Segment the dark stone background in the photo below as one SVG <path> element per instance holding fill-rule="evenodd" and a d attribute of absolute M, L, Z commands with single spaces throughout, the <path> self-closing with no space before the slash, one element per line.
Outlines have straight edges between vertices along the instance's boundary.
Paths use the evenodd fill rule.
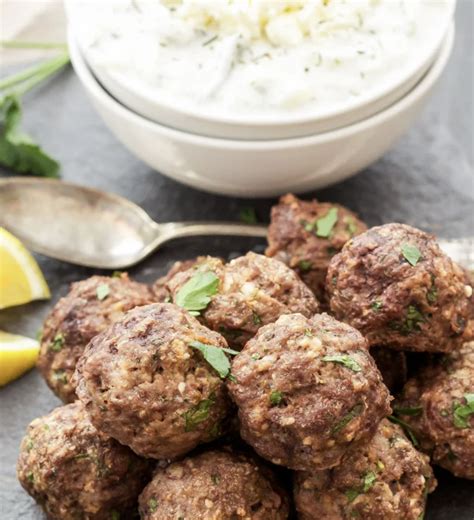
<path fill-rule="evenodd" d="M 385 157 L 357 176 L 338 185 L 311 194 L 323 200 L 337 201 L 355 210 L 371 225 L 394 221 L 406 222 L 448 237 L 472 235 L 474 222 L 473 131 L 473 1 L 460 0 L 458 4 L 456 44 L 450 63 L 437 89 L 418 122 Z M 25 127 L 47 150 L 61 161 L 63 179 L 118 193 L 139 204 L 155 219 L 162 222 L 184 220 L 238 220 L 242 207 L 254 207 L 260 220 L 267 221 L 272 200 L 246 200 L 215 196 L 184 187 L 156 173 L 133 157 L 117 142 L 94 112 L 73 72 L 69 70 L 31 94 L 25 102 Z M 37 371 L 33 371 L 0 391 L 0 517 L 5 520 L 43 519 L 41 512 L 16 482 L 15 465 L 19 442 L 28 423 L 34 418 L 47 412 L 59 403 L 40 378 Z M 248 239 L 205 238 L 174 242 L 130 272 L 137 279 L 151 282 L 168 267 L 173 260 L 203 254 L 231 255 L 253 248 L 261 249 L 264 242 Z M 474 516 L 474 485 L 470 482 L 452 478 L 445 472 L 438 470 L 439 488 L 429 499 L 427 520 L 472 520 Z M 51 306 L 51 302 L 38 302 L 0 312 L 0 329 L 34 336 Z M 66 293 L 69 282 L 92 275 L 92 271 L 38 256 L 39 262 L 53 293 L 53 301 Z"/>

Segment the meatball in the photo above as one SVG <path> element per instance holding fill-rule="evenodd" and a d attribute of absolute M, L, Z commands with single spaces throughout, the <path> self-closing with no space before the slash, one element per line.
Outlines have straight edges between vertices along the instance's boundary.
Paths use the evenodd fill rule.
<path fill-rule="evenodd" d="M 147 286 L 130 280 L 125 273 L 117 277 L 94 276 L 88 279 L 72 284 L 69 293 L 58 301 L 46 319 L 43 328 L 40 353 L 37 365 L 51 390 L 64 402 L 73 402 L 76 398 L 75 387 L 71 380 L 78 360 L 89 341 L 95 336 L 107 328 L 111 323 L 119 318 L 128 310 L 137 306 L 153 303 L 154 299 L 152 292 Z"/>
<path fill-rule="evenodd" d="M 321 302 L 326 303 L 325 288 L 325 282 L 328 266 L 332 257 L 341 250 L 344 244 L 352 237 L 366 231 L 367 227 L 354 213 L 341 205 L 328 203 L 321 203 L 316 200 L 310 201 L 303 201 L 291 194 L 282 197 L 277 205 L 272 208 L 268 237 L 269 246 L 266 251 L 267 256 L 276 258 L 294 269 Z"/>
<path fill-rule="evenodd" d="M 18 477 L 22 486 L 43 508 L 49 518 L 57 520 L 109 520 L 117 518 L 128 518 L 136 509 L 138 496 L 150 478 L 150 463 L 138 457 L 128 448 L 96 430 L 89 420 L 82 404 L 77 401 L 53 410 L 50 414 L 32 421 L 21 444 L 17 468 Z"/>
<path fill-rule="evenodd" d="M 418 520 L 423 518 L 427 494 L 435 489 L 436 483 L 428 457 L 418 452 L 407 439 L 400 427 L 384 419 L 380 424 L 374 437 L 369 443 L 347 454 L 339 467 L 315 473 L 301 472 L 296 473 L 294 487 L 294 498 L 300 520 L 318 520 L 322 519 L 339 520 L 358 518 L 366 520 Z"/>
<path fill-rule="evenodd" d="M 462 348 L 446 356 L 442 360 L 427 366 L 415 377 L 408 381 L 395 408 L 396 415 L 410 427 L 422 450 L 431 455 L 433 463 L 441 466 L 459 477 L 474 480 L 474 342 L 464 344 Z"/>
<path fill-rule="evenodd" d="M 463 335 L 467 322 L 472 291 L 461 268 L 442 252 L 433 236 L 404 224 L 387 224 L 370 230 L 348 242 L 339 254 L 334 257 L 329 266 L 327 278 L 327 289 L 330 296 L 330 307 L 336 318 L 343 320 L 361 331 L 371 345 L 382 345 L 403 350 L 448 352 L 460 347 L 464 340 Z"/>
<path fill-rule="evenodd" d="M 215 450 L 182 460 L 172 464 L 168 467 L 157 471 L 153 479 L 140 496 L 140 511 L 142 520 L 175 520 L 179 518 L 197 520 L 236 520 L 241 519 L 264 520 L 286 520 L 289 512 L 288 499 L 285 492 L 279 487 L 271 471 L 253 458 L 245 455 L 222 450 Z"/>
<path fill-rule="evenodd" d="M 83 401 L 94 425 L 100 430 L 133 449 L 139 455 L 158 459 L 176 457 L 184 454 L 200 443 L 211 440 L 220 434 L 220 426 L 228 411 L 229 404 L 224 383 L 219 373 L 206 361 L 200 348 L 207 347 L 227 359 L 220 349 L 227 346 L 224 338 L 217 333 L 207 329 L 184 310 L 172 304 L 159 303 L 132 309 L 109 328 L 90 342 L 78 363 L 76 373 L 78 397 Z"/>
<path fill-rule="evenodd" d="M 264 326 L 234 359 L 232 366 L 233 379 L 228 384 L 231 395 L 238 406 L 242 437 L 263 457 L 274 463 L 298 470 L 324 469 L 337 465 L 349 447 L 367 442 L 373 435 L 380 420 L 390 413 L 390 397 L 377 368 L 367 349 L 367 343 L 360 333 L 348 325 L 338 322 L 327 314 L 317 315 L 309 319 L 299 314 L 281 316 L 275 323 Z"/>
<path fill-rule="evenodd" d="M 179 273 L 167 284 L 174 302 L 178 300 L 180 292 L 186 284 L 208 270 L 213 272 L 220 280 L 206 308 L 201 312 L 203 323 L 210 328 L 221 333 L 234 348 L 241 348 L 249 339 L 253 337 L 261 326 L 275 321 L 279 316 L 297 312 L 309 317 L 318 311 L 318 303 L 314 296 L 294 272 L 281 262 L 255 253 L 250 252 L 244 256 L 235 259 L 225 265 L 218 259 L 208 258 L 188 271 Z"/>
<path fill-rule="evenodd" d="M 370 352 L 381 374 L 385 384 L 392 394 L 398 393 L 406 382 L 407 378 L 407 362 L 405 352 L 393 350 L 382 347 L 375 347 L 370 350 Z"/>

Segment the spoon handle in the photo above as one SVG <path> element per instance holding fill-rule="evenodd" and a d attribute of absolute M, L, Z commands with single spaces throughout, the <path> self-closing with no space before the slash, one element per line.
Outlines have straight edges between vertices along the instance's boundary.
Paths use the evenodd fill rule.
<path fill-rule="evenodd" d="M 181 223 L 175 223 L 157 224 L 157 236 L 153 243 L 153 249 L 171 240 L 179 238 L 199 236 L 224 236 L 261 237 L 266 237 L 268 230 L 266 226 L 262 226 L 243 224 L 228 222 L 185 222 Z"/>

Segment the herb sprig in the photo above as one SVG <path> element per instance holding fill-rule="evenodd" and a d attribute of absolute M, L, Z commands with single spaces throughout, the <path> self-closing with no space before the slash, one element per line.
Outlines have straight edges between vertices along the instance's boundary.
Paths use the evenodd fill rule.
<path fill-rule="evenodd" d="M 219 279 L 213 272 L 209 271 L 203 272 L 199 271 L 189 280 L 183 285 L 177 293 L 174 299 L 175 304 L 189 311 L 191 315 L 195 316 L 199 315 L 202 310 L 206 309 L 211 300 L 211 297 L 218 292 Z"/>
<path fill-rule="evenodd" d="M 327 355 L 322 358 L 322 361 L 327 362 L 332 362 L 340 364 L 348 368 L 354 372 L 360 372 L 361 368 L 359 364 L 349 355 L 341 355 L 338 354 L 334 355 Z"/>
<path fill-rule="evenodd" d="M 235 355 L 239 353 L 235 350 L 202 343 L 198 341 L 194 341 L 189 344 L 190 347 L 198 350 L 202 353 L 204 358 L 216 371 L 223 380 L 230 375 L 230 362 L 226 354 Z"/>

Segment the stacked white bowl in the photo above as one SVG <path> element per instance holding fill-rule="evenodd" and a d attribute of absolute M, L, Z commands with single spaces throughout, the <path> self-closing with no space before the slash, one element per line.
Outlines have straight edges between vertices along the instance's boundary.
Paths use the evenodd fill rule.
<path fill-rule="evenodd" d="M 116 66 L 121 56 L 115 56 L 114 67 L 104 61 L 96 42 L 85 36 L 84 21 L 78 14 L 79 1 L 70 0 L 66 2 L 69 21 L 69 44 L 72 62 L 77 74 L 107 126 L 129 150 L 157 171 L 185 184 L 211 192 L 249 197 L 271 196 L 290 191 L 301 192 L 335 183 L 356 173 L 380 157 L 409 127 L 423 106 L 445 67 L 452 49 L 454 36 L 453 16 L 455 0 L 405 0 L 419 3 L 425 10 L 418 11 L 427 18 L 407 59 L 401 60 L 394 69 L 357 96 L 348 96 L 333 103 L 309 105 L 302 110 L 251 111 L 247 110 L 211 110 L 207 104 L 166 96 L 147 81 L 134 75 L 127 66 Z M 328 0 L 306 0 L 325 4 Z M 221 0 L 204 0 L 208 5 Z M 107 10 L 109 0 L 101 0 Z M 181 0 L 192 4 L 198 0 Z M 130 60 L 129 54 L 122 59 Z M 362 0 L 347 0 L 356 3 Z M 263 3 L 271 0 L 257 0 Z"/>

